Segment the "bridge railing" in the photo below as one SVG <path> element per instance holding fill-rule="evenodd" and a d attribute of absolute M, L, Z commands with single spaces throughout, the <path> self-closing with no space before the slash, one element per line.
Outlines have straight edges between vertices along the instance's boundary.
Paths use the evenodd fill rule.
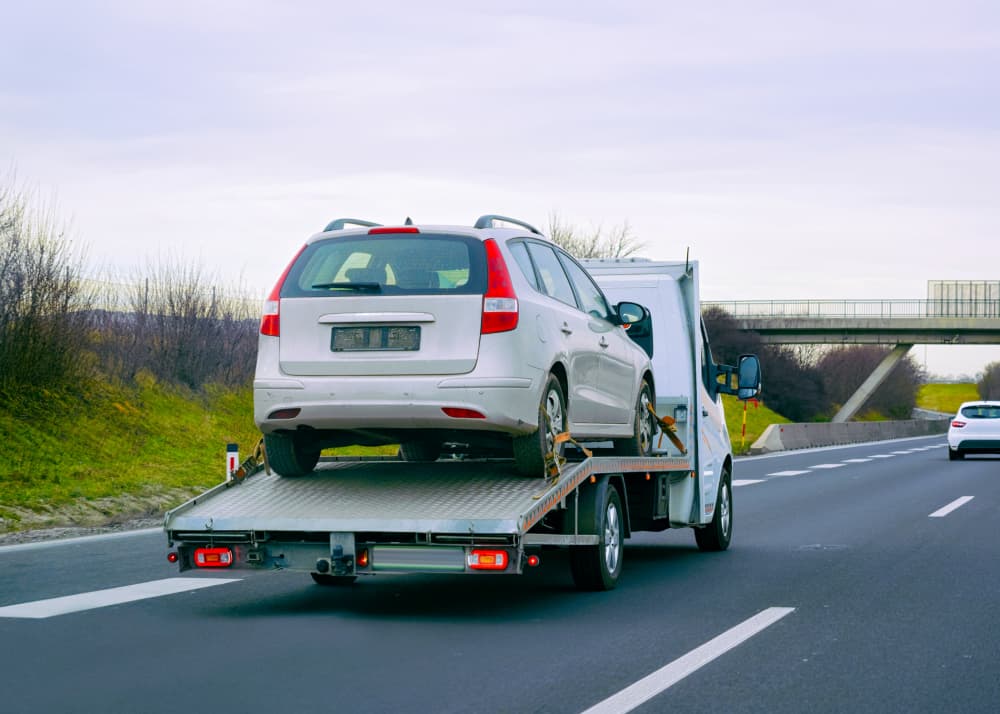
<path fill-rule="evenodd" d="M 702 303 L 703 309 L 714 307 L 720 308 L 736 318 L 797 318 L 804 319 L 841 318 L 873 319 L 918 318 L 1000 318 L 1000 301 L 994 300 L 794 300 L 788 301 L 760 300 L 756 301 L 708 301 Z"/>

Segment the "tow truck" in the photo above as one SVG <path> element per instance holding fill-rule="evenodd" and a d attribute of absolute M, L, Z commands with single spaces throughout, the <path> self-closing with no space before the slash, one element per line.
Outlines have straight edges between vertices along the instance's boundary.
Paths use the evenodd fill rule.
<path fill-rule="evenodd" d="M 601 259 L 582 262 L 612 302 L 631 300 L 649 308 L 649 318 L 630 327 L 630 336 L 651 354 L 657 390 L 653 412 L 657 429 L 651 456 L 610 456 L 604 443 L 576 444 L 567 433 L 565 456 L 549 455 L 543 477 L 531 478 L 517 473 L 512 460 L 451 453 L 432 463 L 414 463 L 386 457 L 325 458 L 305 477 L 290 479 L 269 472 L 261 445 L 220 484 L 165 514 L 168 560 L 184 570 L 283 570 L 308 573 L 321 585 L 347 585 L 374 575 L 404 573 L 519 574 L 540 564 L 545 548 L 568 548 L 573 581 L 582 590 L 613 589 L 622 574 L 625 539 L 638 532 L 690 527 L 702 551 L 727 550 L 733 534 L 732 451 L 720 394 L 731 394 L 746 400 L 759 394 L 761 365 L 755 355 L 743 355 L 736 366 L 714 364 L 701 317 L 697 261 L 663 262 L 640 259 Z"/>

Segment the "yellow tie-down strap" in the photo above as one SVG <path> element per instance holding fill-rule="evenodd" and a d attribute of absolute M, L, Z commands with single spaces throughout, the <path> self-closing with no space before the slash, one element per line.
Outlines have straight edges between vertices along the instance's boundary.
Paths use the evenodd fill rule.
<path fill-rule="evenodd" d="M 669 416 L 660 417 L 656 413 L 652 405 L 647 403 L 647 408 L 659 425 L 661 429 L 661 434 L 657 446 L 658 449 L 662 445 L 662 441 L 664 434 L 668 438 L 675 447 L 679 450 L 681 454 L 686 455 L 687 451 L 686 447 L 677 435 L 676 420 Z"/>
<path fill-rule="evenodd" d="M 569 432 L 563 432 L 554 436 L 553 444 L 553 451 L 548 453 L 545 457 L 546 477 L 553 482 L 561 476 L 563 467 L 567 460 L 565 457 L 558 453 L 558 445 L 566 443 L 571 443 L 578 447 L 584 454 L 588 458 L 592 456 L 592 451 L 582 445 L 570 436 Z"/>

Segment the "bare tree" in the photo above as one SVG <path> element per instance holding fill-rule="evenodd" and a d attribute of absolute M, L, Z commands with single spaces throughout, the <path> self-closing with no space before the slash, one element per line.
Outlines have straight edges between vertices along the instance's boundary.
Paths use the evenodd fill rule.
<path fill-rule="evenodd" d="M 983 373 L 977 383 L 978 392 L 981 399 L 986 400 L 1000 400 L 1000 362 L 993 362 L 985 366 Z"/>
<path fill-rule="evenodd" d="M 627 221 L 605 233 L 601 225 L 586 231 L 562 222 L 558 214 L 552 213 L 549 218 L 549 238 L 576 258 L 620 258 L 632 256 L 645 245 L 635 237 Z"/>
<path fill-rule="evenodd" d="M 843 404 L 875 369 L 890 350 L 886 347 L 875 345 L 856 345 L 834 348 L 825 353 L 818 363 L 828 393 L 836 404 Z M 920 385 L 926 380 L 923 370 L 909 354 L 897 364 L 879 387 L 865 403 L 865 407 L 896 419 L 909 419 L 915 404 Z"/>

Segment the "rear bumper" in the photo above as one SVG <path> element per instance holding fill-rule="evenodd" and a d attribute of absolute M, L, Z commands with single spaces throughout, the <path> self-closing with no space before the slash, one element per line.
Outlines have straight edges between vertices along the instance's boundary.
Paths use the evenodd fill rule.
<path fill-rule="evenodd" d="M 949 439 L 949 447 L 953 450 L 968 453 L 1000 454 L 1000 439 L 959 439 L 955 440 Z"/>

